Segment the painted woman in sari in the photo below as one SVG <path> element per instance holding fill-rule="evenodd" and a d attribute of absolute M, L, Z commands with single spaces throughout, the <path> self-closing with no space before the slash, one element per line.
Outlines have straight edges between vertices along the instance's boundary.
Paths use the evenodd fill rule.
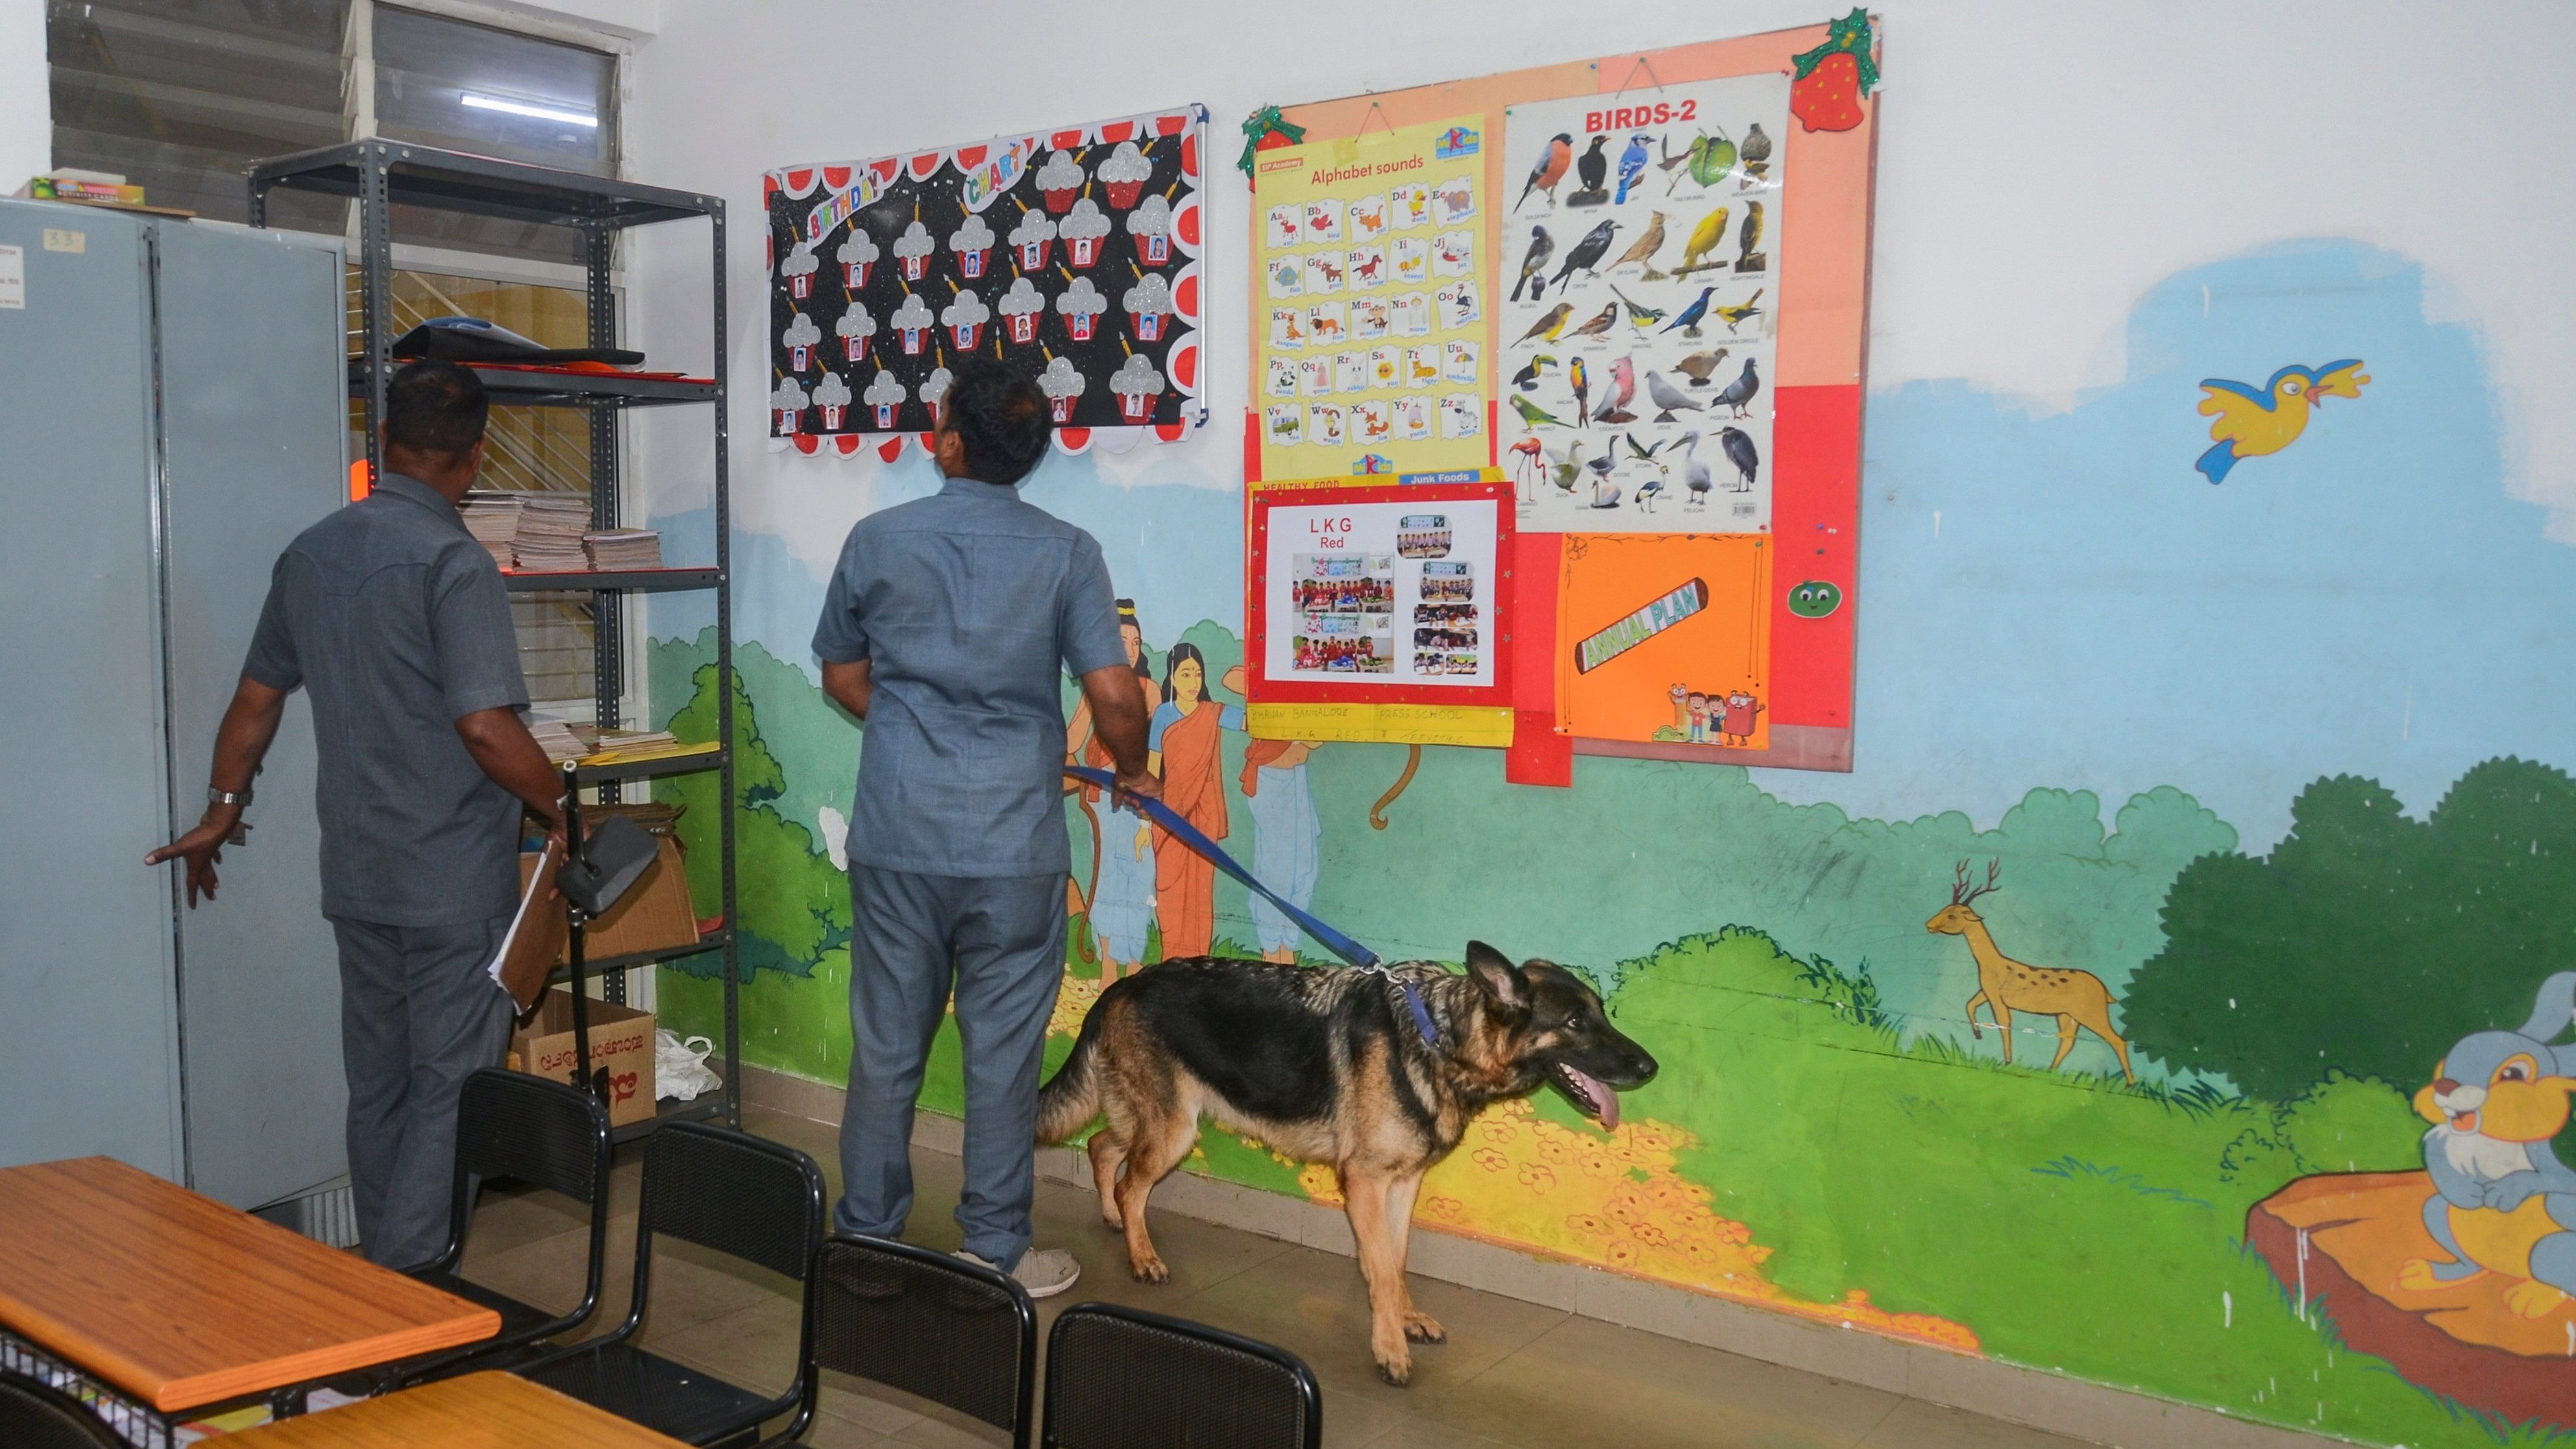
<path fill-rule="evenodd" d="M 1100 788 L 1080 786 L 1084 801 L 1094 808 L 1100 866 L 1088 905 L 1089 923 L 1098 952 L 1103 985 L 1142 967 L 1155 907 L 1156 868 L 1151 832 L 1140 814 L 1105 798 Z M 1163 695 L 1155 680 L 1133 600 L 1116 600 L 1120 632 L 1142 701 L 1150 712 L 1160 705 Z M 1080 704 L 1068 727 L 1067 762 L 1114 770 L 1114 760 L 1095 734 L 1088 700 Z"/>
<path fill-rule="evenodd" d="M 1204 655 L 1193 645 L 1176 642 L 1169 654 L 1161 701 L 1149 726 L 1149 769 L 1162 780 L 1162 801 L 1212 840 L 1224 840 L 1228 829 L 1228 808 L 1223 788 L 1222 731 L 1246 728 L 1241 706 L 1219 704 L 1207 698 Z M 1154 826 L 1157 914 L 1164 960 L 1205 955 L 1213 944 L 1214 865 Z M 1239 666 L 1226 674 L 1225 687 L 1240 694 L 1244 675 Z"/>

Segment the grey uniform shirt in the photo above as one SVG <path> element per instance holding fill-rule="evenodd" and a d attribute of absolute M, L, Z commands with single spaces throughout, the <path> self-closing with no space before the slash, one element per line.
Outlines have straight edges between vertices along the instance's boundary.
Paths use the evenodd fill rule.
<path fill-rule="evenodd" d="M 869 662 L 872 694 L 848 844 L 848 860 L 882 869 L 943 876 L 1006 877 L 1064 873 L 1071 865 L 1060 783 L 1065 740 L 1059 669 L 1078 675 L 1125 662 L 1111 582 L 1099 546 L 1089 534 L 1019 499 L 1015 487 L 951 478 L 939 494 L 869 515 L 853 526 L 835 570 L 814 638 L 815 654 L 828 663 Z"/>
<path fill-rule="evenodd" d="M 466 713 L 528 703 L 508 597 L 496 564 L 445 497 L 414 478 L 388 473 L 367 497 L 308 528 L 282 553 L 242 672 L 273 689 L 307 689 L 316 736 L 323 909 L 328 916 L 395 926 L 456 924 L 509 915 L 516 908 L 520 802 L 478 767 L 453 726 Z"/>

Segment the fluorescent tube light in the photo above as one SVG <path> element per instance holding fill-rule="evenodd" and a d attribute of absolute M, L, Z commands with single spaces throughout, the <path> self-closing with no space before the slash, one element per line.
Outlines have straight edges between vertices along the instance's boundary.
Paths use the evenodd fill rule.
<path fill-rule="evenodd" d="M 480 109 L 595 128 L 600 123 L 595 115 L 533 105 L 470 93 L 462 94 L 461 101 L 466 108 Z"/>

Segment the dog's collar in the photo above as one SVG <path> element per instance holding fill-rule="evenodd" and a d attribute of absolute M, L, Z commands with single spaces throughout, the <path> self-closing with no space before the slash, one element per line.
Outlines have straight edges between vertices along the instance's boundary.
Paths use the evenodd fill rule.
<path fill-rule="evenodd" d="M 1381 964 L 1356 969 L 1380 977 L 1386 988 L 1391 1005 L 1399 1019 L 1409 1019 L 1422 1045 L 1436 1056 L 1445 1053 L 1444 1038 L 1437 1021 L 1414 981 Z"/>

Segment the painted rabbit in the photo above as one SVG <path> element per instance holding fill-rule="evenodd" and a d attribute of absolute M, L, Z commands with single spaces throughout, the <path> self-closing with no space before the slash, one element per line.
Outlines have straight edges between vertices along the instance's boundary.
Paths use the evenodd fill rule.
<path fill-rule="evenodd" d="M 2422 1290 L 2458 1283 L 2490 1269 L 2516 1279 L 2502 1294 L 2507 1308 L 2526 1319 L 2547 1315 L 2576 1293 L 2576 1172 L 2556 1159 L 2550 1141 L 2570 1119 L 2570 1092 L 2576 1092 L 2576 1044 L 2554 1048 L 2546 1043 L 2576 1023 L 2576 972 L 2561 972 L 2542 983 L 2532 1015 L 2518 1031 L 2483 1031 L 2462 1038 L 2437 1067 L 2437 1078 L 2413 1099 L 2417 1112 L 2435 1125 L 2424 1135 L 2424 1159 L 2437 1192 L 2424 1203 L 2423 1224 L 2452 1261 L 2410 1260 L 2399 1273 L 2399 1288 Z"/>

